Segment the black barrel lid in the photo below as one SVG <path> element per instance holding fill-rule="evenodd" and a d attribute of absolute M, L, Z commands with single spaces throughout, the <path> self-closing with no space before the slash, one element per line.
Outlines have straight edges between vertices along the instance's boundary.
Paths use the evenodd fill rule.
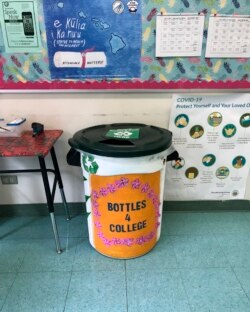
<path fill-rule="evenodd" d="M 104 125 L 100 125 L 83 129 L 74 134 L 73 138 L 69 139 L 69 145 L 75 149 L 97 155 L 112 157 L 134 157 L 145 156 L 155 154 L 165 150 L 171 146 L 172 142 L 172 133 L 165 129 L 153 126 L 137 123 L 115 123 L 117 124 Z"/>

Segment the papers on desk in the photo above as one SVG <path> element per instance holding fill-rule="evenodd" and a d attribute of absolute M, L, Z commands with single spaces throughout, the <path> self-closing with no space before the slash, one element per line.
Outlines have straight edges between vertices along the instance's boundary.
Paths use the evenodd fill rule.
<path fill-rule="evenodd" d="M 17 119 L 7 122 L 3 119 L 0 119 L 0 137 L 6 136 L 7 137 L 14 137 L 21 136 L 21 135 L 24 130 L 24 124 L 26 120 L 26 118 L 17 118 Z"/>
<path fill-rule="evenodd" d="M 200 56 L 202 49 L 202 43 L 204 23 L 204 16 L 197 13 L 193 14 L 176 14 L 158 15 L 156 18 L 156 57 L 191 56 Z"/>

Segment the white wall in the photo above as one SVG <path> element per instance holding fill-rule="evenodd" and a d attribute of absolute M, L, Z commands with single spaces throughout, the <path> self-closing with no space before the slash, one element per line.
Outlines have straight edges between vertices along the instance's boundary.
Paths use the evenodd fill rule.
<path fill-rule="evenodd" d="M 36 94 L 0 94 L 0 118 L 10 119 L 23 116 L 27 118 L 26 125 L 27 129 L 31 129 L 31 122 L 38 122 L 43 123 L 46 129 L 62 129 L 64 133 L 55 146 L 59 164 L 63 180 L 66 197 L 68 202 L 79 202 L 83 201 L 83 187 L 82 176 L 80 168 L 67 165 L 66 160 L 66 155 L 69 149 L 68 140 L 77 131 L 83 128 L 99 124 L 106 124 L 116 122 L 137 122 L 144 123 L 166 128 L 168 125 L 171 103 L 171 95 L 166 93 L 80 93 Z M 41 176 L 38 174 L 20 174 L 18 177 L 18 185 L 0 185 L 0 204 L 40 203 L 45 202 L 45 197 L 43 189 Z M 38 164 L 37 159 L 29 158 L 0 158 L 0 168 L 26 168 L 24 167 L 38 168 Z M 60 202 L 60 197 L 57 192 L 55 201 Z M 50 162 L 49 156 L 47 157 L 48 165 Z M 249 198 L 250 191 L 247 196 Z"/>

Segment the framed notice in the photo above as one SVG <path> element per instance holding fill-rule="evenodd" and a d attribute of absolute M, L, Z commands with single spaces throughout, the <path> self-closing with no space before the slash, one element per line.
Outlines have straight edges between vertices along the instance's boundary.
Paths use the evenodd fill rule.
<path fill-rule="evenodd" d="M 41 52 L 41 42 L 40 33 L 38 25 L 38 19 L 37 4 L 35 0 L 27 1 L 8 1 L 0 0 L 0 18 L 3 35 L 3 38 L 5 46 L 5 51 L 8 53 L 16 52 L 19 53 Z"/>

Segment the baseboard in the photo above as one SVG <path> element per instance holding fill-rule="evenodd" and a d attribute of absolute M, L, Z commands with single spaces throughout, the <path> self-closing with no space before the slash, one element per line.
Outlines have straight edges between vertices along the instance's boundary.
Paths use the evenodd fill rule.
<path fill-rule="evenodd" d="M 163 210 L 166 211 L 195 211 L 199 212 L 212 211 L 250 211 L 250 200 L 229 200 L 227 201 L 164 201 Z M 15 204 L 13 205 L 0 205 L 0 217 L 15 216 L 43 216 L 48 214 L 47 204 Z M 85 203 L 68 203 L 69 208 L 71 216 L 82 214 L 86 212 Z M 64 215 L 65 213 L 63 204 L 57 203 L 53 206 L 55 206 L 55 214 L 60 215 Z"/>
<path fill-rule="evenodd" d="M 250 211 L 250 201 L 248 200 L 238 200 L 216 201 L 211 201 L 205 200 L 207 201 L 164 201 L 163 210 L 166 211 L 201 211 L 199 212 L 206 211 Z"/>
<path fill-rule="evenodd" d="M 4 205 L 0 205 L 0 217 L 17 216 L 43 216 L 48 215 L 48 209 L 46 204 L 40 203 L 42 204 L 22 204 Z M 86 212 L 85 205 L 84 203 L 68 203 L 68 206 L 70 213 L 71 216 L 82 214 Z M 55 203 L 54 206 L 56 216 L 57 215 L 65 215 L 65 212 L 64 205 L 59 203 Z"/>

